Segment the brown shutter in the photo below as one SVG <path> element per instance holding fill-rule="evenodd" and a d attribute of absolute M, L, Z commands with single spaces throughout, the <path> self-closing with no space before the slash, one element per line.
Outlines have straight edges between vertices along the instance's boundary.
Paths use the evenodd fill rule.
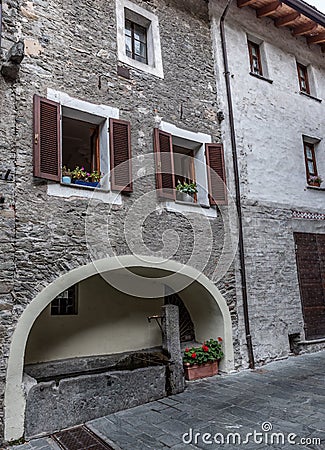
<path fill-rule="evenodd" d="M 158 196 L 162 198 L 169 198 L 175 200 L 176 196 L 175 186 L 174 167 L 173 153 L 172 138 L 171 134 L 162 131 L 158 129 L 155 129 L 154 134 L 154 146 L 156 165 L 156 187 L 158 192 Z"/>
<path fill-rule="evenodd" d="M 307 339 L 315 339 L 325 337 L 325 235 L 320 234 L 302 233 L 294 233 L 296 249 L 297 268 L 302 306 L 305 326 L 305 334 Z"/>
<path fill-rule="evenodd" d="M 49 180 L 60 181 L 61 175 L 61 150 L 60 127 L 60 105 L 57 103 L 41 97 L 37 95 L 34 95 L 34 176 L 37 177 Z"/>
<path fill-rule="evenodd" d="M 126 121 L 111 118 L 109 122 L 110 144 L 110 161 L 111 171 L 113 170 L 111 177 L 111 189 L 126 192 L 133 192 L 132 179 L 131 145 L 131 138 L 130 123 Z"/>
<path fill-rule="evenodd" d="M 225 174 L 224 155 L 223 148 L 222 144 L 206 144 L 206 159 L 207 167 L 208 183 L 209 197 L 210 205 L 223 205 L 227 204 L 226 176 Z"/>

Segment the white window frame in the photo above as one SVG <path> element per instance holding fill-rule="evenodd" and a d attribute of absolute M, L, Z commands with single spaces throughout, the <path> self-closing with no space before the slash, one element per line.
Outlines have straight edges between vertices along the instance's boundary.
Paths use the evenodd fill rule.
<path fill-rule="evenodd" d="M 158 17 L 140 6 L 134 4 L 128 0 L 116 0 L 116 12 L 117 34 L 117 51 L 119 61 L 139 70 L 143 71 L 156 76 L 160 78 L 164 78 L 161 50 L 159 27 Z M 126 18 L 146 28 L 147 32 L 147 54 L 148 62 L 147 64 L 133 59 L 127 56 L 125 48 L 125 20 Z"/>
<path fill-rule="evenodd" d="M 197 204 L 192 203 L 184 204 L 177 201 L 166 201 L 164 204 L 168 210 L 182 212 L 188 211 L 193 212 L 193 211 L 203 213 L 210 217 L 217 217 L 217 212 L 215 208 L 210 207 L 208 192 L 208 180 L 206 164 L 205 149 L 205 144 L 209 144 L 212 143 L 211 135 L 198 132 L 194 132 L 180 128 L 167 122 L 162 121 L 160 124 L 159 129 L 172 135 L 172 141 L 173 145 L 182 146 L 195 149 L 194 162 L 196 182 L 197 182 Z"/>
<path fill-rule="evenodd" d="M 96 124 L 100 124 L 100 169 L 101 173 L 104 178 L 104 184 L 101 189 L 85 189 L 78 186 L 70 185 L 66 185 L 58 183 L 48 183 L 48 195 L 63 197 L 71 197 L 96 198 L 106 203 L 122 204 L 121 195 L 110 192 L 110 183 L 108 175 L 110 171 L 109 131 L 109 118 L 119 119 L 119 110 L 113 107 L 95 104 L 74 98 L 63 92 L 47 88 L 47 99 L 51 100 L 60 104 L 60 118 L 62 116 L 85 121 Z M 62 128 L 62 119 L 60 122 Z"/>

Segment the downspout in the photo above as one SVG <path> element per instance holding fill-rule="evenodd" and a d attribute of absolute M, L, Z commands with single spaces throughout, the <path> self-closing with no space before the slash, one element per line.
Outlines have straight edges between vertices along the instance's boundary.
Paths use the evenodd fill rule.
<path fill-rule="evenodd" d="M 225 79 L 227 95 L 228 109 L 230 130 L 232 151 L 236 198 L 236 204 L 238 217 L 239 233 L 239 250 L 240 266 L 243 306 L 245 329 L 249 361 L 249 366 L 252 370 L 255 366 L 254 357 L 250 328 L 248 305 L 245 260 L 243 234 L 241 199 L 239 176 L 237 150 L 234 117 L 229 68 L 227 51 L 225 33 L 225 20 L 232 2 L 232 0 L 228 0 L 228 2 L 220 20 L 220 31 L 224 68 Z"/>

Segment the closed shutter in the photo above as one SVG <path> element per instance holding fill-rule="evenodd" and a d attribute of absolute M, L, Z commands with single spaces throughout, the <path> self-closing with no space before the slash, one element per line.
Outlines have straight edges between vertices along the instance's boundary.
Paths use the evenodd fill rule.
<path fill-rule="evenodd" d="M 297 267 L 302 307 L 305 325 L 305 334 L 307 339 L 315 339 L 325 337 L 325 235 L 306 233 L 294 233 L 296 251 Z"/>
<path fill-rule="evenodd" d="M 174 167 L 173 153 L 172 138 L 171 134 L 162 131 L 158 129 L 155 129 L 154 134 L 154 146 L 156 165 L 156 187 L 158 192 L 158 196 L 162 198 L 166 198 L 175 200 L 176 196 L 175 186 Z"/>
<path fill-rule="evenodd" d="M 130 122 L 114 119 L 110 119 L 109 123 L 110 143 L 110 155 L 111 177 L 111 189 L 126 192 L 133 192 L 132 179 L 131 143 Z"/>
<path fill-rule="evenodd" d="M 41 97 L 35 94 L 34 99 L 34 176 L 40 178 L 56 181 L 60 181 L 61 175 L 61 150 L 60 127 L 60 105 L 57 103 Z"/>
<path fill-rule="evenodd" d="M 207 169 L 208 181 L 209 197 L 210 205 L 222 205 L 227 204 L 226 175 L 225 174 L 224 155 L 223 148 L 222 144 L 206 144 L 206 157 Z"/>

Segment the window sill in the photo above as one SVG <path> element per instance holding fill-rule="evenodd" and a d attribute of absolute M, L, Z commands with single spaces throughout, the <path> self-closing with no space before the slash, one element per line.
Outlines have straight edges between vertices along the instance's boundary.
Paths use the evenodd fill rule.
<path fill-rule="evenodd" d="M 105 192 L 109 192 L 108 188 L 97 186 L 97 187 L 82 185 L 71 183 L 65 183 L 61 182 L 60 185 L 68 188 L 71 189 L 71 188 L 88 190 L 92 191 L 96 190 L 97 191 Z"/>
<path fill-rule="evenodd" d="M 325 337 L 323 338 L 317 338 L 313 340 L 313 339 L 306 340 L 300 341 L 299 340 L 298 345 L 310 345 L 314 344 L 325 343 Z"/>
<path fill-rule="evenodd" d="M 271 84 L 273 84 L 273 80 L 270 79 L 260 75 L 256 74 L 252 72 L 249 73 L 249 74 L 254 77 L 262 80 L 267 82 Z"/>
<path fill-rule="evenodd" d="M 315 186 L 307 185 L 306 188 L 308 189 L 321 191 L 325 191 L 325 187 Z"/>
<path fill-rule="evenodd" d="M 47 195 L 64 198 L 81 198 L 85 200 L 90 200 L 95 199 L 101 201 L 106 204 L 122 205 L 122 197 L 120 193 L 116 193 L 104 188 L 97 188 L 85 186 L 70 184 L 62 183 L 48 182 L 47 191 Z"/>
<path fill-rule="evenodd" d="M 218 216 L 217 209 L 209 206 L 197 203 L 185 202 L 184 202 L 178 200 L 174 201 L 166 201 L 161 204 L 167 211 L 171 212 L 182 213 L 180 214 L 187 213 L 198 213 L 210 218 L 217 218 Z"/>
<path fill-rule="evenodd" d="M 306 93 L 302 91 L 299 92 L 299 94 L 304 96 L 316 101 L 320 103 L 322 103 L 322 99 L 320 99 L 310 94 Z"/>

